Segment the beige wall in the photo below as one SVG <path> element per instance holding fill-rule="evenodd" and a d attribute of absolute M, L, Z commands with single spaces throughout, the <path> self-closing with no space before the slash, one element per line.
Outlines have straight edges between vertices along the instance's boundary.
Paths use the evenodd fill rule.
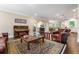
<path fill-rule="evenodd" d="M 13 26 L 16 25 L 28 25 L 30 30 L 30 33 L 32 33 L 32 29 L 33 25 L 36 21 L 33 17 L 28 17 L 16 14 L 8 13 L 9 12 L 4 12 L 0 11 L 0 33 L 8 32 L 9 33 L 9 37 L 13 37 L 14 33 L 13 32 Z M 27 19 L 25 20 L 27 20 L 27 24 L 22 24 L 16 23 L 14 22 L 15 18 Z"/>

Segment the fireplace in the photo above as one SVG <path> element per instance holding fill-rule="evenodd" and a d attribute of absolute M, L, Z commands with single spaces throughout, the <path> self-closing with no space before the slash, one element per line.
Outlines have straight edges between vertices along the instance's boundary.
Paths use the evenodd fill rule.
<path fill-rule="evenodd" d="M 28 26 L 19 26 L 15 25 L 14 28 L 14 38 L 19 38 L 21 34 L 25 34 L 29 35 L 29 30 Z"/>

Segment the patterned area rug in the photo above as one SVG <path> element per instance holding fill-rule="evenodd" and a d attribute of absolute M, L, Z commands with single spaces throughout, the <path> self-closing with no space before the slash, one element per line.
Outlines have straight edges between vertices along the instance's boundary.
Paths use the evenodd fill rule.
<path fill-rule="evenodd" d="M 36 43 L 30 43 L 30 50 L 27 50 L 27 43 L 25 42 L 21 43 L 17 41 L 14 42 L 16 46 L 17 52 L 17 53 L 22 54 L 59 54 L 62 50 L 64 46 L 64 44 L 58 43 L 53 41 L 45 40 L 45 43 L 44 44 L 40 44 L 40 42 Z"/>

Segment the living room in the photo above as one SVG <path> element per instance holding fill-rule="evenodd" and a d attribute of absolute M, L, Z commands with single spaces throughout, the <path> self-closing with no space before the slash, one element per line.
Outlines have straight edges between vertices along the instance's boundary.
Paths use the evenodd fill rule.
<path fill-rule="evenodd" d="M 76 45 L 79 41 L 79 34 L 78 36 L 79 30 L 78 32 L 79 27 L 79 23 L 77 22 L 79 22 L 77 13 L 79 9 L 79 5 L 75 4 L 43 4 L 45 5 L 41 4 L 17 4 L 19 5 L 15 4 L 2 4 L 4 5 L 0 5 L 0 34 L 1 39 L 4 39 L 5 41 L 5 36 L 7 36 L 7 40 L 6 42 L 8 43 L 4 43 L 4 41 L 0 46 L 0 52 L 6 54 L 4 53 L 9 54 L 59 54 L 63 53 L 64 55 L 64 53 L 69 54 L 78 53 L 79 51 L 77 51 L 78 47 Z M 67 36 L 66 38 L 61 37 L 61 35 L 66 29 L 68 29 L 67 32 L 68 35 L 65 36 Z M 38 37 L 40 36 L 40 40 L 36 41 L 36 39 L 33 39 Z M 27 38 L 28 37 L 29 37 L 26 41 L 23 37 Z M 33 42 L 34 41 L 34 43 L 30 43 L 29 45 L 29 42 Z M 37 37 L 31 37 L 35 35 Z M 68 40 L 69 38 L 74 40 Z M 65 39 L 67 40 L 64 41 L 62 41 Z M 64 39 L 62 40 L 62 38 Z M 32 38 L 33 40 L 31 40 Z M 61 34 L 60 33 L 61 31 Z M 74 34 L 76 35 L 73 35 Z M 71 46 L 72 45 L 74 46 Z M 5 51 L 6 50 L 8 51 Z"/>

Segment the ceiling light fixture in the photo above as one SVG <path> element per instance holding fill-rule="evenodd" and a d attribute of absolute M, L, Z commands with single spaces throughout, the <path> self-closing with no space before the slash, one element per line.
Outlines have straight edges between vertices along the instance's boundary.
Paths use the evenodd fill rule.
<path fill-rule="evenodd" d="M 39 14 L 35 13 L 34 12 L 34 16 L 37 16 Z"/>
<path fill-rule="evenodd" d="M 76 12 L 77 11 L 76 7 L 74 10 L 73 8 L 73 12 Z"/>

